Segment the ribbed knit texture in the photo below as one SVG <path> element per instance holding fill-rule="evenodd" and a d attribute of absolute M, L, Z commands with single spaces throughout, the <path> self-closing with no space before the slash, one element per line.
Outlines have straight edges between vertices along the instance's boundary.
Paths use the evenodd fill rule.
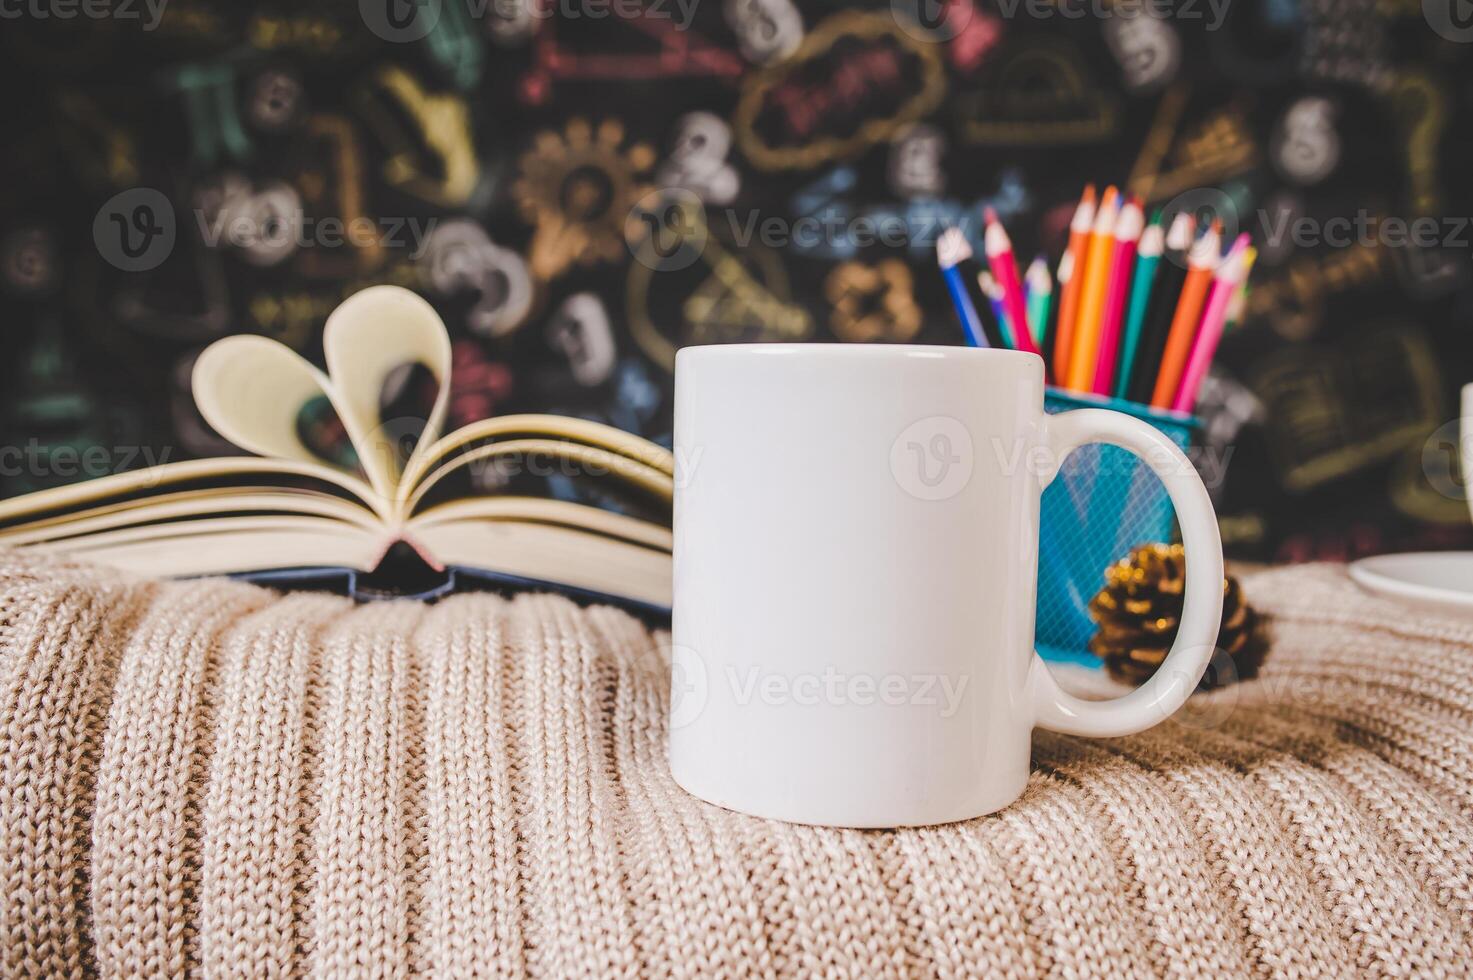
<path fill-rule="evenodd" d="M 665 765 L 666 665 L 660 637 L 622 613 L 545 596 L 366 605 L 215 581 L 157 583 L 18 553 L 0 557 L 0 976 L 544 976 L 1245 976 L 1468 975 L 1473 942 L 1473 622 L 1417 613 L 1359 593 L 1335 567 L 1310 567 L 1259 574 L 1246 583 L 1250 600 L 1272 617 L 1273 652 L 1260 679 L 1195 699 L 1179 718 L 1141 736 L 1103 742 L 1038 733 L 1032 778 L 1021 801 L 999 814 L 951 826 L 883 833 L 817 829 L 746 818 L 694 800 L 674 785 Z"/>

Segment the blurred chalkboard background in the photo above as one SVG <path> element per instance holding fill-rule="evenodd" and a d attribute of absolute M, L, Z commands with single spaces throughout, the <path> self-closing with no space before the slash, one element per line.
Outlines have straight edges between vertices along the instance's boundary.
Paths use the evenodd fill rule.
<path fill-rule="evenodd" d="M 903 1 L 869 6 L 789 0 L 425 0 L 255 4 L 231 0 L 23 0 L 0 11 L 5 137 L 0 170 L 0 289 L 5 347 L 0 492 L 8 495 L 154 462 L 230 451 L 193 412 L 188 369 L 199 348 L 227 332 L 259 332 L 317 358 L 323 318 L 350 291 L 388 281 L 417 289 L 443 312 L 456 344 L 451 423 L 523 409 L 580 414 L 668 441 L 672 352 L 682 344 L 756 339 L 959 343 L 933 257 L 936 232 L 950 222 L 977 233 L 984 205 L 998 209 L 1023 254 L 1059 255 L 1068 217 L 1084 183 L 1120 183 L 1156 204 L 1208 209 L 1253 235 L 1260 252 L 1246 319 L 1226 340 L 1208 390 L 1203 467 L 1212 478 L 1231 554 L 1284 561 L 1473 544 L 1456 458 L 1456 387 L 1473 378 L 1470 164 L 1473 159 L 1473 31 L 1456 0 Z M 639 262 L 627 242 L 656 186 L 700 202 L 705 246 L 692 262 Z"/>

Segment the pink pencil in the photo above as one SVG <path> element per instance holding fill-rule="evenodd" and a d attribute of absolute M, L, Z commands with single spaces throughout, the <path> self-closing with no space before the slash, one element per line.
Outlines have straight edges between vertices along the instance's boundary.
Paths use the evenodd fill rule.
<path fill-rule="evenodd" d="M 1108 395 L 1113 390 L 1118 358 L 1121 329 L 1138 242 L 1144 228 L 1144 215 L 1140 200 L 1132 198 L 1122 210 L 1114 230 L 1116 242 L 1107 289 L 1101 327 L 1101 333 L 1092 388 L 1095 394 Z"/>
<path fill-rule="evenodd" d="M 1228 306 L 1246 276 L 1247 268 L 1246 256 L 1249 236 L 1245 233 L 1240 235 L 1216 272 L 1212 290 L 1203 314 L 1190 356 L 1172 405 L 1173 411 L 1190 412 L 1195 406 L 1199 389 L 1213 358 L 1222 335 Z"/>
<path fill-rule="evenodd" d="M 1011 324 L 1015 348 L 1034 354 L 1040 354 L 1033 340 L 1021 279 L 1010 240 L 993 209 L 989 207 L 985 212 L 986 229 L 984 239 L 985 252 L 994 277 L 1002 288 L 1004 305 Z"/>

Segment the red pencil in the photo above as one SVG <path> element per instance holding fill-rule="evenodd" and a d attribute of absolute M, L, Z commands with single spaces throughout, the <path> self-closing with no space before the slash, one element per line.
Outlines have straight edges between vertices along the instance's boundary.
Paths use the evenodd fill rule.
<path fill-rule="evenodd" d="M 1122 210 L 1114 230 L 1116 246 L 1112 255 L 1112 265 L 1108 282 L 1092 389 L 1096 394 L 1107 395 L 1112 392 L 1118 359 L 1119 341 L 1125 303 L 1133 270 L 1138 242 L 1144 227 L 1144 215 L 1140 200 L 1133 197 Z"/>
<path fill-rule="evenodd" d="M 1003 290 L 1004 307 L 1013 327 L 1014 343 L 1017 349 L 1030 353 L 1040 354 L 1033 340 L 1022 283 L 1011 243 L 1004 228 L 998 220 L 994 210 L 990 207 L 985 210 L 986 231 L 984 238 L 984 247 L 993 275 Z"/>

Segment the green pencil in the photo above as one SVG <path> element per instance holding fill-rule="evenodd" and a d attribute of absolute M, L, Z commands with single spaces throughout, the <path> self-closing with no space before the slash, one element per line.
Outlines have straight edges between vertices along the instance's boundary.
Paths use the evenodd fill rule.
<path fill-rule="evenodd" d="M 1052 281 L 1045 258 L 1040 255 L 1035 258 L 1026 271 L 1025 280 L 1025 289 L 1027 297 L 1027 312 L 1035 345 L 1042 351 L 1045 346 L 1049 310 L 1053 289 Z"/>
<path fill-rule="evenodd" d="M 1114 397 L 1125 399 L 1136 357 L 1153 281 L 1163 252 L 1164 234 L 1161 224 L 1162 212 L 1158 209 L 1140 238 L 1121 346 L 1121 354 L 1115 382 Z"/>

